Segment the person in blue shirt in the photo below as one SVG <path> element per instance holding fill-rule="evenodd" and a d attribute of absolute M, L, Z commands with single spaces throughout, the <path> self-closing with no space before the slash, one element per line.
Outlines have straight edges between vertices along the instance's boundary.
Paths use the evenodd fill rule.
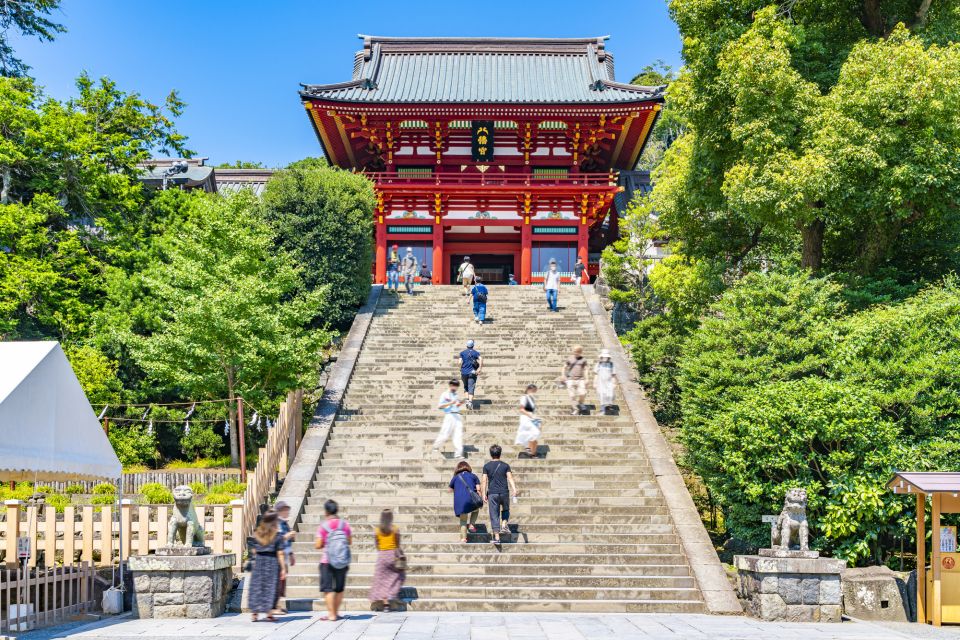
<path fill-rule="evenodd" d="M 514 274 L 509 274 L 508 285 L 518 285 L 518 283 L 515 278 Z"/>
<path fill-rule="evenodd" d="M 469 410 L 473 408 L 473 399 L 478 375 L 482 367 L 482 358 L 480 353 L 474 349 L 475 344 L 472 339 L 467 341 L 466 345 L 466 349 L 459 354 L 458 358 L 461 374 L 461 378 L 467 398 L 466 406 Z"/>
<path fill-rule="evenodd" d="M 489 292 L 485 285 L 482 284 L 482 280 L 479 276 L 475 276 L 474 280 L 474 284 L 471 288 L 470 292 L 473 300 L 473 311 L 475 320 L 478 324 L 483 325 L 485 319 L 488 294 Z"/>

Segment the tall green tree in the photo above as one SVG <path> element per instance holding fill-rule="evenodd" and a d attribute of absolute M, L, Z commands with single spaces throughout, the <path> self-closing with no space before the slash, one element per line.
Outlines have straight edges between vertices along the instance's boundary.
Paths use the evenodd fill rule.
<path fill-rule="evenodd" d="M 319 348 L 328 342 L 329 334 L 320 330 L 307 331 L 306 326 L 316 315 L 321 296 L 319 291 L 304 293 L 300 274 L 290 254 L 274 246 L 274 232 L 260 216 L 255 197 L 244 191 L 228 198 L 199 194 L 191 197 L 191 216 L 181 227 L 169 230 L 162 238 L 163 258 L 144 275 L 145 285 L 161 310 L 155 330 L 133 340 L 133 354 L 150 379 L 161 388 L 175 389 L 185 397 L 230 400 L 230 447 L 234 465 L 239 459 L 235 401 L 238 395 L 264 409 L 281 393 L 310 383 L 319 361 Z"/>
<path fill-rule="evenodd" d="M 268 183 L 263 196 L 263 210 L 266 217 L 278 231 L 277 242 L 279 247 L 289 252 L 303 268 L 303 281 L 309 291 L 325 288 L 324 304 L 318 311 L 317 323 L 337 327 L 347 324 L 370 290 L 372 253 L 374 193 L 371 182 L 363 176 L 327 166 L 323 159 L 308 159 L 293 164 L 274 175 Z"/>
<path fill-rule="evenodd" d="M 682 144 L 673 145 L 659 168 L 654 199 L 664 234 L 680 243 L 689 255 L 724 261 L 733 266 L 750 252 L 797 262 L 806 269 L 853 269 L 867 274 L 888 263 L 902 262 L 904 241 L 921 239 L 914 229 L 956 225 L 960 157 L 939 151 L 957 147 L 960 51 L 956 43 L 960 17 L 955 4 L 908 0 L 899 2 L 811 0 L 773 3 L 762 0 L 672 0 L 670 7 L 684 37 L 685 70 L 669 89 L 678 115 L 689 125 Z M 911 250 L 943 249 L 916 242 Z"/>
<path fill-rule="evenodd" d="M 0 76 L 25 76 L 30 67 L 17 57 L 9 40 L 10 31 L 16 31 L 25 36 L 32 36 L 44 41 L 52 41 L 57 35 L 66 31 L 63 26 L 49 19 L 49 15 L 59 8 L 60 0 L 0 0 Z"/>

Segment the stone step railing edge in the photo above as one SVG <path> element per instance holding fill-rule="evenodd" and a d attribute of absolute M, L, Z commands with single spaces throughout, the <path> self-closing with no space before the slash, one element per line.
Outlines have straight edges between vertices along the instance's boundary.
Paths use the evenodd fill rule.
<path fill-rule="evenodd" d="M 299 521 L 323 452 L 326 448 L 331 430 L 369 330 L 383 287 L 382 285 L 373 285 L 366 301 L 359 310 L 343 343 L 337 359 L 332 368 L 322 395 L 291 466 L 284 480 L 278 499 L 291 506 L 291 524 Z"/>
<path fill-rule="evenodd" d="M 666 441 L 654 416 L 644 393 L 637 381 L 634 369 L 593 286 L 588 284 L 581 289 L 604 348 L 610 350 L 617 371 L 631 373 L 619 379 L 621 390 L 654 470 L 654 474 L 682 544 L 685 554 L 709 612 L 716 614 L 742 614 L 742 608 L 697 511 Z"/>

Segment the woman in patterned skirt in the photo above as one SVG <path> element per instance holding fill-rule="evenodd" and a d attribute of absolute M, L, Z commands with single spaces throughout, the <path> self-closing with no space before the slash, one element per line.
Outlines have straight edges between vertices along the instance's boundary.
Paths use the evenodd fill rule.
<path fill-rule="evenodd" d="M 257 622 L 259 614 L 265 614 L 268 621 L 276 621 L 272 613 L 276 599 L 279 581 L 286 578 L 286 565 L 284 553 L 284 539 L 279 530 L 279 518 L 277 512 L 271 509 L 263 515 L 254 533 L 251 551 L 255 556 L 250 581 L 249 607 L 252 613 L 252 621 Z"/>
<path fill-rule="evenodd" d="M 381 514 L 379 526 L 375 528 L 375 541 L 377 552 L 377 557 L 372 585 L 369 594 L 372 610 L 377 611 L 399 609 L 401 605 L 398 600 L 399 593 L 405 579 L 405 572 L 397 569 L 396 564 L 399 553 L 399 530 L 394 524 L 393 512 L 389 509 L 384 509 Z"/>

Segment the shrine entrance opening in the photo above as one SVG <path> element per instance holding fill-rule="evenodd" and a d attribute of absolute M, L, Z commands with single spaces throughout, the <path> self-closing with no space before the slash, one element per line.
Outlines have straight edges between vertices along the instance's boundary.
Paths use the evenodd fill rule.
<path fill-rule="evenodd" d="M 484 283 L 492 285 L 501 284 L 507 284 L 509 275 L 515 272 L 515 257 L 514 253 L 498 254 L 469 254 L 459 253 L 450 255 L 450 265 L 451 282 L 456 284 L 456 275 L 465 255 L 469 255 L 475 268 L 476 274 L 481 277 Z"/>

